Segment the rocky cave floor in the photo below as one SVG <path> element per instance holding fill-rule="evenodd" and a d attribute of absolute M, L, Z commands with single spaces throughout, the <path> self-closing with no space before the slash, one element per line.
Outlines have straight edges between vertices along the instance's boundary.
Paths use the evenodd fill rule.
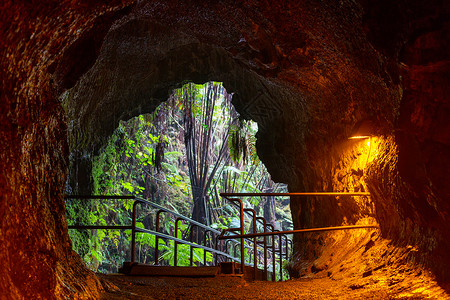
<path fill-rule="evenodd" d="M 321 274 L 316 274 L 314 278 L 308 278 L 294 279 L 282 282 L 270 282 L 256 281 L 248 282 L 239 277 L 192 278 L 170 277 L 148 277 L 128 276 L 115 274 L 107 275 L 99 275 L 105 292 L 101 295 L 101 299 L 450 299 L 450 295 L 426 274 L 420 272 L 397 268 L 396 270 L 378 270 L 367 276 L 350 276 L 338 279 Z"/>

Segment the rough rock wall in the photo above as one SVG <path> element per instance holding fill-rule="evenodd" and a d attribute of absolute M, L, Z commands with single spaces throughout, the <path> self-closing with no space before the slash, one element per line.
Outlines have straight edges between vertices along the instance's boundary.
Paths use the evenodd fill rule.
<path fill-rule="evenodd" d="M 29 2 L 6 1 L 2 3 L 0 28 L 1 52 L 1 74 L 2 90 L 0 96 L 0 119 L 2 138 L 0 142 L 0 239 L 0 259 L 2 263 L 0 275 L 0 299 L 46 299 L 70 297 L 77 295 L 94 298 L 101 288 L 98 279 L 82 265 L 80 258 L 72 252 L 67 230 L 63 200 L 64 187 L 67 173 L 68 151 L 66 133 L 65 114 L 57 98 L 57 94 L 49 70 L 71 43 L 85 30 L 92 26 L 95 17 L 122 7 L 120 0 L 107 6 L 65 1 L 43 1 L 36 4 Z"/>
<path fill-rule="evenodd" d="M 419 253 L 412 259 L 430 266 L 443 279 L 450 281 L 450 259 L 447 254 L 450 247 L 450 188 L 448 184 L 450 177 L 450 102 L 450 56 L 450 23 L 448 18 L 450 11 L 450 3 L 435 1 L 429 3 L 419 3 L 414 6 L 409 19 L 409 35 L 404 46 L 399 53 L 399 60 L 403 68 L 402 79 L 404 91 L 395 133 L 395 141 L 398 146 L 398 174 L 407 184 L 409 190 L 397 198 L 401 214 L 405 220 L 400 229 L 401 239 L 411 241 L 410 243 L 419 245 Z"/>
<path fill-rule="evenodd" d="M 317 199 L 295 200 L 291 203 L 295 227 L 304 227 L 379 222 L 382 236 L 365 231 L 311 237 L 296 246 L 303 259 L 316 260 L 316 270 L 327 267 L 334 272 L 340 268 L 331 260 L 331 245 L 340 245 L 342 255 L 360 247 L 381 250 L 387 237 L 398 247 L 417 249 L 406 259 L 426 265 L 444 280 L 449 280 L 444 266 L 449 264 L 444 254 L 449 248 L 445 238 L 448 234 L 448 122 L 448 43 L 447 3 L 436 1 L 422 6 L 420 1 L 335 2 L 327 1 L 258 1 L 224 2 L 140 1 L 136 6 L 115 14 L 123 4 L 102 5 L 41 2 L 37 5 L 7 3 L 2 12 L 2 52 L 3 90 L 1 96 L 2 125 L 1 159 L 4 171 L 0 177 L 2 189 L 0 255 L 7 271 L 1 273 L 0 291 L 16 298 L 27 296 L 47 298 L 67 294 L 95 295 L 100 287 L 91 274 L 79 265 L 79 260 L 70 250 L 62 199 L 68 158 L 63 110 L 57 100 L 60 95 L 68 114 L 69 139 L 73 150 L 78 149 L 80 157 L 95 152 L 121 119 L 152 110 L 174 88 L 186 81 L 223 80 L 228 91 L 235 92 L 234 103 L 239 112 L 261 125 L 257 144 L 258 152 L 275 180 L 287 182 L 292 191 L 331 190 L 369 190 L 372 198 L 346 198 L 324 201 Z M 349 144 L 347 138 L 355 122 L 369 118 L 376 121 L 378 140 L 373 141 L 379 154 L 372 159 L 365 159 L 366 146 Z M 25 215 L 31 230 L 19 226 Z M 403 261 L 393 250 L 390 260 Z"/>
<path fill-rule="evenodd" d="M 381 97 L 367 118 L 384 116 L 391 124 L 378 128 L 378 145 L 374 145 L 377 153 L 366 166 L 354 167 L 357 157 L 352 158 L 354 150 L 333 151 L 341 142 L 334 140 L 329 144 L 323 139 L 312 143 L 332 150 L 325 153 L 309 148 L 310 162 L 313 166 L 309 183 L 315 188 L 339 187 L 339 181 L 359 181 L 371 194 L 371 198 L 359 213 L 374 207 L 375 217 L 381 228 L 381 236 L 399 249 L 395 255 L 385 255 L 384 259 L 373 264 L 369 259 L 361 259 L 361 263 L 373 268 L 395 262 L 401 264 L 416 263 L 430 268 L 441 281 L 449 282 L 448 266 L 450 262 L 446 254 L 450 246 L 448 242 L 450 218 L 448 186 L 443 183 L 449 180 L 449 165 L 448 122 L 449 56 L 449 24 L 447 18 L 450 5 L 439 1 L 423 2 L 402 2 L 383 1 L 375 3 L 363 3 L 363 27 L 369 41 L 380 55 L 380 64 L 384 64 L 383 71 L 379 75 L 386 83 L 386 87 L 398 86 L 398 90 L 387 102 L 392 105 L 392 115 L 381 109 L 384 101 Z M 307 200 L 298 210 L 300 226 L 334 224 L 338 215 L 345 222 L 353 215 L 352 210 L 343 211 L 338 205 L 325 207 L 316 200 Z M 325 268 L 323 262 L 327 261 L 327 268 L 339 265 L 346 255 L 329 260 L 329 249 L 316 241 L 338 242 L 344 240 L 337 234 L 300 238 L 304 257 L 321 262 L 319 269 Z M 312 117 L 326 124 L 326 120 L 318 114 Z M 376 237 L 368 245 L 384 243 Z M 327 253 L 320 257 L 320 247 Z M 344 169 L 344 176 L 339 176 Z M 346 185 L 345 190 L 352 187 Z"/>

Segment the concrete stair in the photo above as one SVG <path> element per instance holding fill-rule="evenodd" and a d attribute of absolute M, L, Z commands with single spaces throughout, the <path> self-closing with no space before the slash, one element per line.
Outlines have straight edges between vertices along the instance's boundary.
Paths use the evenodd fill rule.
<path fill-rule="evenodd" d="M 122 273 L 126 275 L 143 276 L 166 276 L 189 277 L 214 277 L 219 271 L 219 267 L 215 266 L 189 267 L 160 266 L 150 265 L 135 263 L 131 263 L 125 262 L 123 266 L 118 272 Z"/>
<path fill-rule="evenodd" d="M 119 272 L 126 275 L 137 276 L 154 276 L 191 277 L 193 278 L 198 277 L 242 277 L 247 281 L 251 281 L 255 280 L 254 275 L 254 268 L 249 266 L 245 266 L 245 273 L 241 274 L 240 265 L 233 262 L 223 262 L 218 265 L 220 266 L 195 266 L 191 267 L 159 266 L 136 263 L 124 262 L 123 267 L 119 269 Z M 258 269 L 256 280 L 264 280 L 263 271 Z"/>

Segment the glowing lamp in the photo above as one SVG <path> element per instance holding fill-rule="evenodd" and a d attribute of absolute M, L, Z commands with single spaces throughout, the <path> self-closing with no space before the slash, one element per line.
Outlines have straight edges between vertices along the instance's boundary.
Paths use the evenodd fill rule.
<path fill-rule="evenodd" d="M 369 138 L 373 136 L 375 131 L 375 127 L 373 122 L 369 120 L 364 120 L 356 123 L 349 138 L 350 139 L 362 139 Z"/>
<path fill-rule="evenodd" d="M 372 146 L 371 142 L 372 138 L 375 134 L 375 125 L 372 121 L 368 120 L 363 120 L 356 123 L 349 138 L 350 139 L 369 139 L 367 143 L 367 145 L 369 148 L 367 156 L 365 166 L 368 163 L 371 151 Z"/>

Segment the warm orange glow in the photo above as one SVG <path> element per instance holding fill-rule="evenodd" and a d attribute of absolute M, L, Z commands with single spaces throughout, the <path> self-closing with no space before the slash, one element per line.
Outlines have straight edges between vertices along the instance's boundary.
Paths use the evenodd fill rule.
<path fill-rule="evenodd" d="M 370 136 L 353 136 L 349 137 L 349 139 L 363 139 L 370 138 Z"/>

